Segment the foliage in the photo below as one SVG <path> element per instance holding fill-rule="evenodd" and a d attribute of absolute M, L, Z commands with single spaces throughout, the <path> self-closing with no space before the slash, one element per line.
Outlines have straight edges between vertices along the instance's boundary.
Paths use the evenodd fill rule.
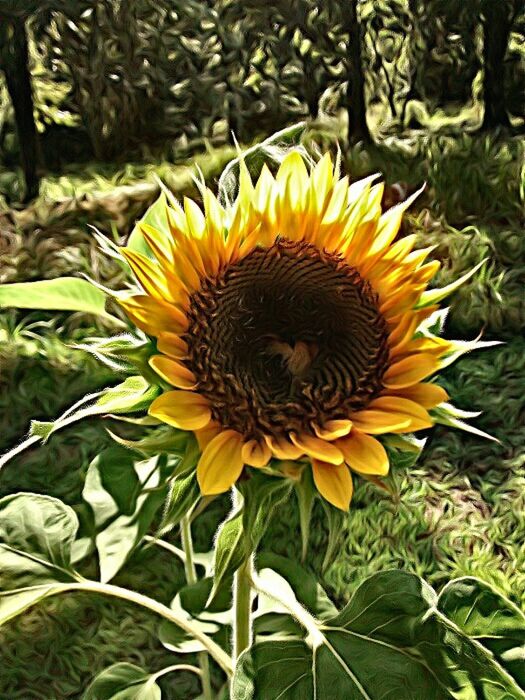
<path fill-rule="evenodd" d="M 158 145 L 172 138 L 177 154 L 204 138 L 223 143 L 232 131 L 244 142 L 305 116 L 325 118 L 346 107 L 347 86 L 353 75 L 348 61 L 349 29 L 344 4 L 331 0 L 321 7 L 311 0 L 296 0 L 267 4 L 229 0 L 217 2 L 135 0 L 123 3 L 112 0 L 99 1 L 95 7 L 85 0 L 65 4 L 49 0 L 24 7 L 30 17 L 32 66 L 36 121 L 41 137 L 43 159 L 49 169 L 61 168 L 64 162 L 100 158 L 118 158 L 131 151 L 144 154 L 145 144 Z M 376 134 L 406 127 L 430 127 L 462 121 L 470 126 L 479 124 L 481 116 L 482 33 L 483 0 L 457 4 L 446 1 L 393 0 L 381 3 L 359 0 L 359 15 L 364 31 L 363 56 L 367 86 L 369 119 Z M 509 111 L 518 126 L 524 112 L 521 85 L 524 73 L 523 37 L 525 16 L 517 0 L 504 0 L 511 20 L 504 70 Z M 0 142 L 7 164 L 14 164 L 17 149 L 11 108 L 4 88 L 0 82 Z M 5 11 L 14 10 L 9 2 Z"/>

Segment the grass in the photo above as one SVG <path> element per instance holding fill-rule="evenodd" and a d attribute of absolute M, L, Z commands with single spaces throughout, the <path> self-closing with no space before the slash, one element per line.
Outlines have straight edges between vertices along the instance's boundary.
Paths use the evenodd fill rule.
<path fill-rule="evenodd" d="M 523 286 L 525 279 L 525 240 L 522 235 L 525 187 L 522 143 L 501 134 L 479 137 L 447 134 L 390 139 L 368 149 L 354 148 L 345 152 L 346 166 L 355 177 L 380 170 L 389 182 L 403 181 L 414 187 L 426 179 L 427 189 L 408 217 L 404 230 L 417 232 L 422 245 L 436 245 L 433 255 L 444 262 L 436 284 L 450 281 L 487 256 L 488 264 L 453 297 L 447 335 L 472 338 L 483 329 L 485 338 L 501 338 L 506 344 L 465 357 L 445 372 L 442 382 L 460 408 L 484 411 L 473 423 L 502 441 L 493 443 L 449 429 L 435 428 L 418 463 L 410 469 L 397 469 L 390 478 L 393 496 L 359 480 L 337 560 L 324 572 L 320 571 L 328 536 L 321 507 L 315 507 L 307 566 L 317 572 L 336 602 L 345 603 L 356 583 L 375 571 L 395 567 L 417 572 L 439 589 L 450 578 L 471 573 L 491 582 L 518 604 L 525 602 L 525 479 L 524 472 L 525 358 Z M 120 270 L 99 256 L 87 224 L 96 225 L 117 239 L 125 235 L 156 194 L 152 173 L 160 174 L 179 195 L 192 192 L 191 168 L 159 162 L 153 166 L 91 167 L 44 180 L 42 197 L 29 210 L 1 210 L 0 282 L 45 278 L 94 270 L 95 278 L 115 287 L 120 283 Z M 157 620 L 130 607 L 85 596 L 48 601 L 0 630 L 0 698 L 15 700 L 79 698 L 91 677 L 110 663 L 127 660 L 157 671 L 173 658 L 156 639 Z M 70 345 L 94 332 L 93 319 L 82 315 L 54 317 L 5 311 L 0 318 L 0 450 L 20 440 L 31 418 L 53 417 L 87 391 L 111 382 L 111 374 Z M 100 421 L 92 420 L 53 436 L 47 445 L 16 458 L 0 477 L 0 495 L 23 490 L 54 494 L 79 510 L 83 476 L 90 460 L 109 439 Z M 134 556 L 119 582 L 151 592 L 167 603 L 182 583 L 182 573 L 165 554 L 148 552 Z M 273 519 L 263 547 L 299 559 L 297 510 L 293 504 Z M 213 531 L 229 504 L 224 496 L 195 525 L 197 549 L 210 549 Z M 198 694 L 194 677 L 168 676 L 162 682 L 166 699 L 188 698 Z M 213 182 L 232 150 L 223 149 L 198 156 L 207 181 Z"/>

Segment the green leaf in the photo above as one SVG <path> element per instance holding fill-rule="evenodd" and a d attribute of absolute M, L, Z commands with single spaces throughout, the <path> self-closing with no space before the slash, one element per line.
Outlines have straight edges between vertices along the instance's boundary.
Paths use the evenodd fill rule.
<path fill-rule="evenodd" d="M 109 447 L 102 451 L 90 464 L 86 475 L 83 493 L 84 500 L 89 503 L 93 511 L 95 527 L 99 530 L 117 513 L 129 515 L 134 513 L 140 488 L 140 481 L 134 467 L 134 457 L 132 453 L 120 447 Z"/>
<path fill-rule="evenodd" d="M 347 700 L 382 700 L 386 698 L 409 700 L 457 700 L 463 698 L 482 700 L 522 700 L 524 695 L 513 680 L 475 640 L 471 640 L 435 608 L 436 598 L 434 591 L 416 576 L 399 571 L 390 571 L 373 576 L 358 587 L 348 604 L 338 616 L 319 624 L 309 615 L 303 623 L 309 632 L 305 638 L 278 638 L 257 643 L 243 653 L 237 664 L 232 685 L 232 700 L 278 700 L 340 698 Z"/>
<path fill-rule="evenodd" d="M 169 225 L 167 215 L 168 202 L 165 193 L 161 192 L 158 198 L 148 209 L 143 217 L 138 221 L 128 239 L 127 243 L 127 247 L 136 252 L 140 253 L 149 257 L 153 257 L 152 252 L 145 240 L 141 230 L 141 225 L 145 225 L 150 226 L 160 233 L 167 237 L 169 234 Z"/>
<path fill-rule="evenodd" d="M 116 663 L 101 672 L 90 684 L 83 696 L 83 700 L 161 700 L 161 691 L 154 678 L 136 665 L 128 663 Z"/>
<path fill-rule="evenodd" d="M 67 583 L 76 580 L 71 564 L 71 550 L 78 528 L 78 520 L 74 511 L 57 499 L 44 495 L 21 493 L 0 499 L 0 625 L 22 612 L 41 599 L 67 588 Z"/>
<path fill-rule="evenodd" d="M 322 570 L 325 571 L 333 561 L 338 546 L 345 531 L 345 527 L 348 520 L 348 514 L 333 506 L 322 498 L 321 503 L 327 517 L 328 527 L 328 541 L 322 566 Z"/>
<path fill-rule="evenodd" d="M 57 499 L 43 495 L 28 493 L 21 493 L 8 496 L 0 500 L 0 542 L 14 550 L 21 550 L 26 555 L 41 559 L 55 567 L 66 569 L 70 566 L 71 556 L 71 547 L 78 530 L 78 520 L 74 510 Z"/>
<path fill-rule="evenodd" d="M 234 573 L 243 562 L 248 554 L 245 542 L 243 528 L 243 509 L 240 507 L 233 510 L 226 519 L 220 526 L 217 532 L 215 546 L 214 571 L 214 584 L 208 600 L 208 604 L 212 602 L 214 598 L 217 594 L 224 579 Z"/>
<path fill-rule="evenodd" d="M 105 583 L 111 580 L 125 563 L 134 549 L 139 545 L 147 531 L 157 511 L 164 501 L 167 493 L 166 475 L 163 471 L 161 458 L 155 457 L 140 462 L 134 461 L 131 454 L 119 448 L 113 448 L 103 452 L 89 464 L 83 492 L 83 497 L 93 510 L 96 531 L 95 540 L 99 561 L 101 581 Z"/>
<path fill-rule="evenodd" d="M 499 662 L 515 679 L 520 686 L 525 688 L 525 616 L 521 610 L 489 584 L 473 577 L 465 577 L 453 581 L 446 585 L 439 596 L 438 609 L 457 625 L 462 631 L 492 652 Z"/>
<path fill-rule="evenodd" d="M 218 183 L 218 199 L 223 206 L 232 201 L 237 197 L 240 173 L 240 164 L 242 160 L 252 176 L 256 177 L 260 172 L 264 163 L 279 164 L 290 149 L 297 145 L 306 129 L 306 122 L 300 122 L 275 133 L 262 142 L 244 151 L 241 155 L 234 159 L 225 167 Z"/>
<path fill-rule="evenodd" d="M 13 457 L 40 440 L 45 441 L 49 438 L 51 434 L 67 426 L 84 418 L 109 413 L 125 413 L 146 410 L 159 391 L 158 387 L 153 387 L 141 376 L 128 377 L 122 384 L 110 387 L 94 394 L 87 395 L 54 421 L 47 422 L 39 421 L 32 421 L 29 436 L 26 440 L 5 454 L 0 459 L 0 469 Z"/>
<path fill-rule="evenodd" d="M 258 570 L 269 569 L 279 574 L 291 586 L 298 601 L 317 617 L 321 619 L 335 615 L 338 612 L 326 593 L 313 574 L 305 569 L 296 561 L 271 552 L 262 552 L 256 556 L 256 565 Z"/>
<path fill-rule="evenodd" d="M 105 311 L 106 294 L 101 290 L 85 279 L 70 277 L 64 277 L 55 279 L 31 282 L 6 284 L 0 285 L 0 308 L 11 307 L 16 308 L 83 312 L 98 315 L 113 320 L 118 320 Z"/>
<path fill-rule="evenodd" d="M 214 605 L 206 610 L 206 603 L 212 589 L 213 581 L 212 577 L 208 577 L 183 587 L 175 597 L 170 606 L 175 613 L 180 618 L 191 620 L 193 625 L 203 633 L 209 635 L 215 635 L 223 625 L 231 625 L 232 621 L 231 606 L 232 602 L 231 593 L 231 578 L 222 585 Z M 167 621 L 163 621 L 159 628 L 159 639 L 164 646 L 172 651 L 180 653 L 194 653 L 204 650 L 204 646 L 185 632 L 179 627 Z"/>

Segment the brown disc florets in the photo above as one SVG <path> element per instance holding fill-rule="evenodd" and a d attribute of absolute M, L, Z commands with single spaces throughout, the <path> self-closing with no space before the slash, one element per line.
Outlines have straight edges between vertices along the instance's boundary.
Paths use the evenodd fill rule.
<path fill-rule="evenodd" d="M 311 244 L 279 238 L 270 248 L 256 248 L 240 261 L 221 270 L 215 277 L 203 280 L 200 290 L 191 296 L 188 315 L 190 323 L 185 339 L 189 347 L 188 366 L 198 379 L 197 391 L 209 400 L 213 416 L 223 427 L 236 430 L 248 439 L 265 435 L 281 437 L 290 432 L 312 433 L 314 423 L 321 427 L 329 420 L 345 418 L 353 411 L 362 409 L 379 393 L 388 360 L 387 329 L 385 320 L 379 311 L 377 297 L 367 282 L 337 254 L 321 251 Z"/>

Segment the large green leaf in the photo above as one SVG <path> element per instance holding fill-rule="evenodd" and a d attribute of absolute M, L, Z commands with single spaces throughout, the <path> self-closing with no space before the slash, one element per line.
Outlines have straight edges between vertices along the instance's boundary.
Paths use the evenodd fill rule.
<path fill-rule="evenodd" d="M 164 473 L 162 460 L 157 456 L 141 462 L 134 461 L 132 453 L 121 448 L 111 448 L 104 451 L 90 463 L 86 477 L 83 493 L 83 497 L 93 510 L 96 533 L 95 540 L 99 561 L 101 581 L 108 582 L 113 578 L 145 535 L 157 511 L 164 501 L 167 493 L 166 474 Z"/>
<path fill-rule="evenodd" d="M 513 680 L 477 642 L 470 639 L 435 609 L 436 597 L 432 589 L 416 576 L 399 571 L 392 571 L 375 575 L 359 586 L 349 603 L 339 615 L 323 623 L 316 623 L 310 616 L 306 638 L 279 638 L 256 643 L 241 656 L 236 668 L 232 689 L 232 700 L 291 700 L 299 697 L 303 700 L 330 700 L 335 697 L 350 700 L 522 700 L 525 696 Z"/>
<path fill-rule="evenodd" d="M 256 565 L 259 570 L 267 568 L 277 572 L 291 586 L 298 601 L 303 605 L 313 614 L 322 620 L 338 613 L 335 607 L 329 599 L 326 593 L 313 574 L 305 569 L 297 562 L 292 559 L 265 550 L 256 556 Z"/>
<path fill-rule="evenodd" d="M 76 577 L 71 567 L 71 550 L 78 528 L 78 520 L 73 510 L 55 498 L 38 494 L 22 493 L 0 499 L 0 625 L 42 599 L 67 587 L 67 582 L 75 581 Z"/>
<path fill-rule="evenodd" d="M 472 577 L 465 577 L 450 582 L 439 595 L 438 608 L 464 632 L 470 637 L 475 639 L 492 652 L 501 664 L 516 680 L 521 687 L 525 688 L 525 614 L 510 601 L 486 582 Z"/>
<path fill-rule="evenodd" d="M 90 684 L 83 696 L 83 700 L 161 700 L 161 690 L 152 676 L 136 665 L 128 663 L 116 663 L 102 671 Z"/>
<path fill-rule="evenodd" d="M 63 277 L 55 279 L 31 282 L 6 284 L 0 285 L 0 308 L 10 307 L 17 308 L 82 312 L 95 314 L 112 320 L 119 321 L 104 310 L 107 297 L 103 291 L 85 279 L 70 277 Z"/>

